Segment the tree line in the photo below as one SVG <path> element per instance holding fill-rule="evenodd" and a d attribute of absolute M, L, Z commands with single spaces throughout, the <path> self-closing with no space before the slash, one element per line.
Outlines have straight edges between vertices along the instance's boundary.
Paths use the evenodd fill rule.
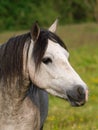
<path fill-rule="evenodd" d="M 68 24 L 75 23 L 90 22 L 95 21 L 93 22 L 98 22 L 98 0 L 58 0 L 60 1 L 54 0 L 32 0 L 0 0 L 0 30 L 4 30 L 19 29 L 27 29 L 28 27 L 30 28 L 32 23 L 37 20 L 40 24 L 45 26 L 49 25 L 58 17 L 60 20 L 60 24 Z"/>

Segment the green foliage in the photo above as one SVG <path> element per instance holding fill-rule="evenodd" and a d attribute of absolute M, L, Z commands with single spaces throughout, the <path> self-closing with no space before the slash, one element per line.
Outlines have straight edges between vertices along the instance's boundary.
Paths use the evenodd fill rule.
<path fill-rule="evenodd" d="M 49 25 L 58 17 L 60 18 L 61 24 L 70 23 L 76 23 L 88 21 L 93 21 L 95 16 L 96 13 L 97 15 L 97 10 L 96 10 L 94 15 L 94 11 L 95 5 L 97 9 L 97 7 L 96 0 L 58 0 L 60 1 L 52 0 L 31 0 L 0 0 L 0 30 L 17 29 L 26 29 L 31 27 L 32 23 L 34 23 L 36 20 L 40 22 L 41 25 Z M 97 16 L 96 14 L 96 18 L 97 20 Z"/>
<path fill-rule="evenodd" d="M 0 3 L 0 28 L 3 29 L 11 29 L 13 28 L 17 29 L 21 29 L 19 28 L 25 29 L 29 27 L 31 27 L 32 23 L 36 21 L 36 20 L 41 22 L 39 23 L 41 24 L 45 24 L 45 25 L 49 24 L 50 21 L 55 19 L 57 15 L 57 13 L 53 11 L 52 7 L 51 9 L 51 4 L 45 4 L 47 3 L 43 1 L 27 0 L 23 1 L 25 0 L 12 0 L 14 1 L 9 0 L 3 1 L 5 0 L 1 0 Z"/>
<path fill-rule="evenodd" d="M 92 0 L 61 0 L 61 2 L 60 0 L 56 6 L 57 9 L 59 8 L 59 15 L 60 13 L 61 20 L 63 24 L 66 23 L 77 23 L 81 22 L 92 21 L 94 17 L 93 12 L 93 7 L 94 9 L 93 5 L 96 3 Z M 60 9 L 59 7 L 60 7 L 61 7 Z"/>

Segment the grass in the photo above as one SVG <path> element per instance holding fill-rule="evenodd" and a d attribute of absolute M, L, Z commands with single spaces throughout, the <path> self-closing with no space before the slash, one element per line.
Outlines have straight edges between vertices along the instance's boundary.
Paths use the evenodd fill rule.
<path fill-rule="evenodd" d="M 77 108 L 75 107 L 71 107 L 69 103 L 56 97 L 50 96 L 49 104 L 49 111 L 48 115 L 44 128 L 44 130 L 98 130 L 98 25 L 93 23 L 91 24 L 71 25 L 67 26 L 63 26 L 59 27 L 57 32 L 64 41 L 66 44 L 69 50 L 70 54 L 70 62 L 75 70 L 76 70 L 89 87 L 89 101 L 82 107 Z M 9 39 L 7 38 L 12 36 L 23 32 L 19 31 L 21 32 L 4 32 L 0 34 L 0 42 L 3 42 Z"/>

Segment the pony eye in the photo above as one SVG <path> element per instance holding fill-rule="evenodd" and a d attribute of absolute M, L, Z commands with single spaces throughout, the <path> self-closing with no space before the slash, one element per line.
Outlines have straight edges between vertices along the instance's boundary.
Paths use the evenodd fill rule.
<path fill-rule="evenodd" d="M 52 62 L 51 58 L 47 57 L 45 59 L 44 57 L 42 61 L 45 65 L 46 64 L 52 63 Z"/>

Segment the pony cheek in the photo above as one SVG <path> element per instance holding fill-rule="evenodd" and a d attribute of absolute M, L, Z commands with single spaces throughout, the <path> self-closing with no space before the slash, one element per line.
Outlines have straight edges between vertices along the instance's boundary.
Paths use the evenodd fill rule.
<path fill-rule="evenodd" d="M 31 70 L 29 73 L 29 74 L 31 82 L 37 86 L 42 89 L 46 89 L 49 85 L 49 81 L 50 81 L 48 76 L 42 71 L 38 70 L 38 72 L 34 73 L 33 74 Z"/>

